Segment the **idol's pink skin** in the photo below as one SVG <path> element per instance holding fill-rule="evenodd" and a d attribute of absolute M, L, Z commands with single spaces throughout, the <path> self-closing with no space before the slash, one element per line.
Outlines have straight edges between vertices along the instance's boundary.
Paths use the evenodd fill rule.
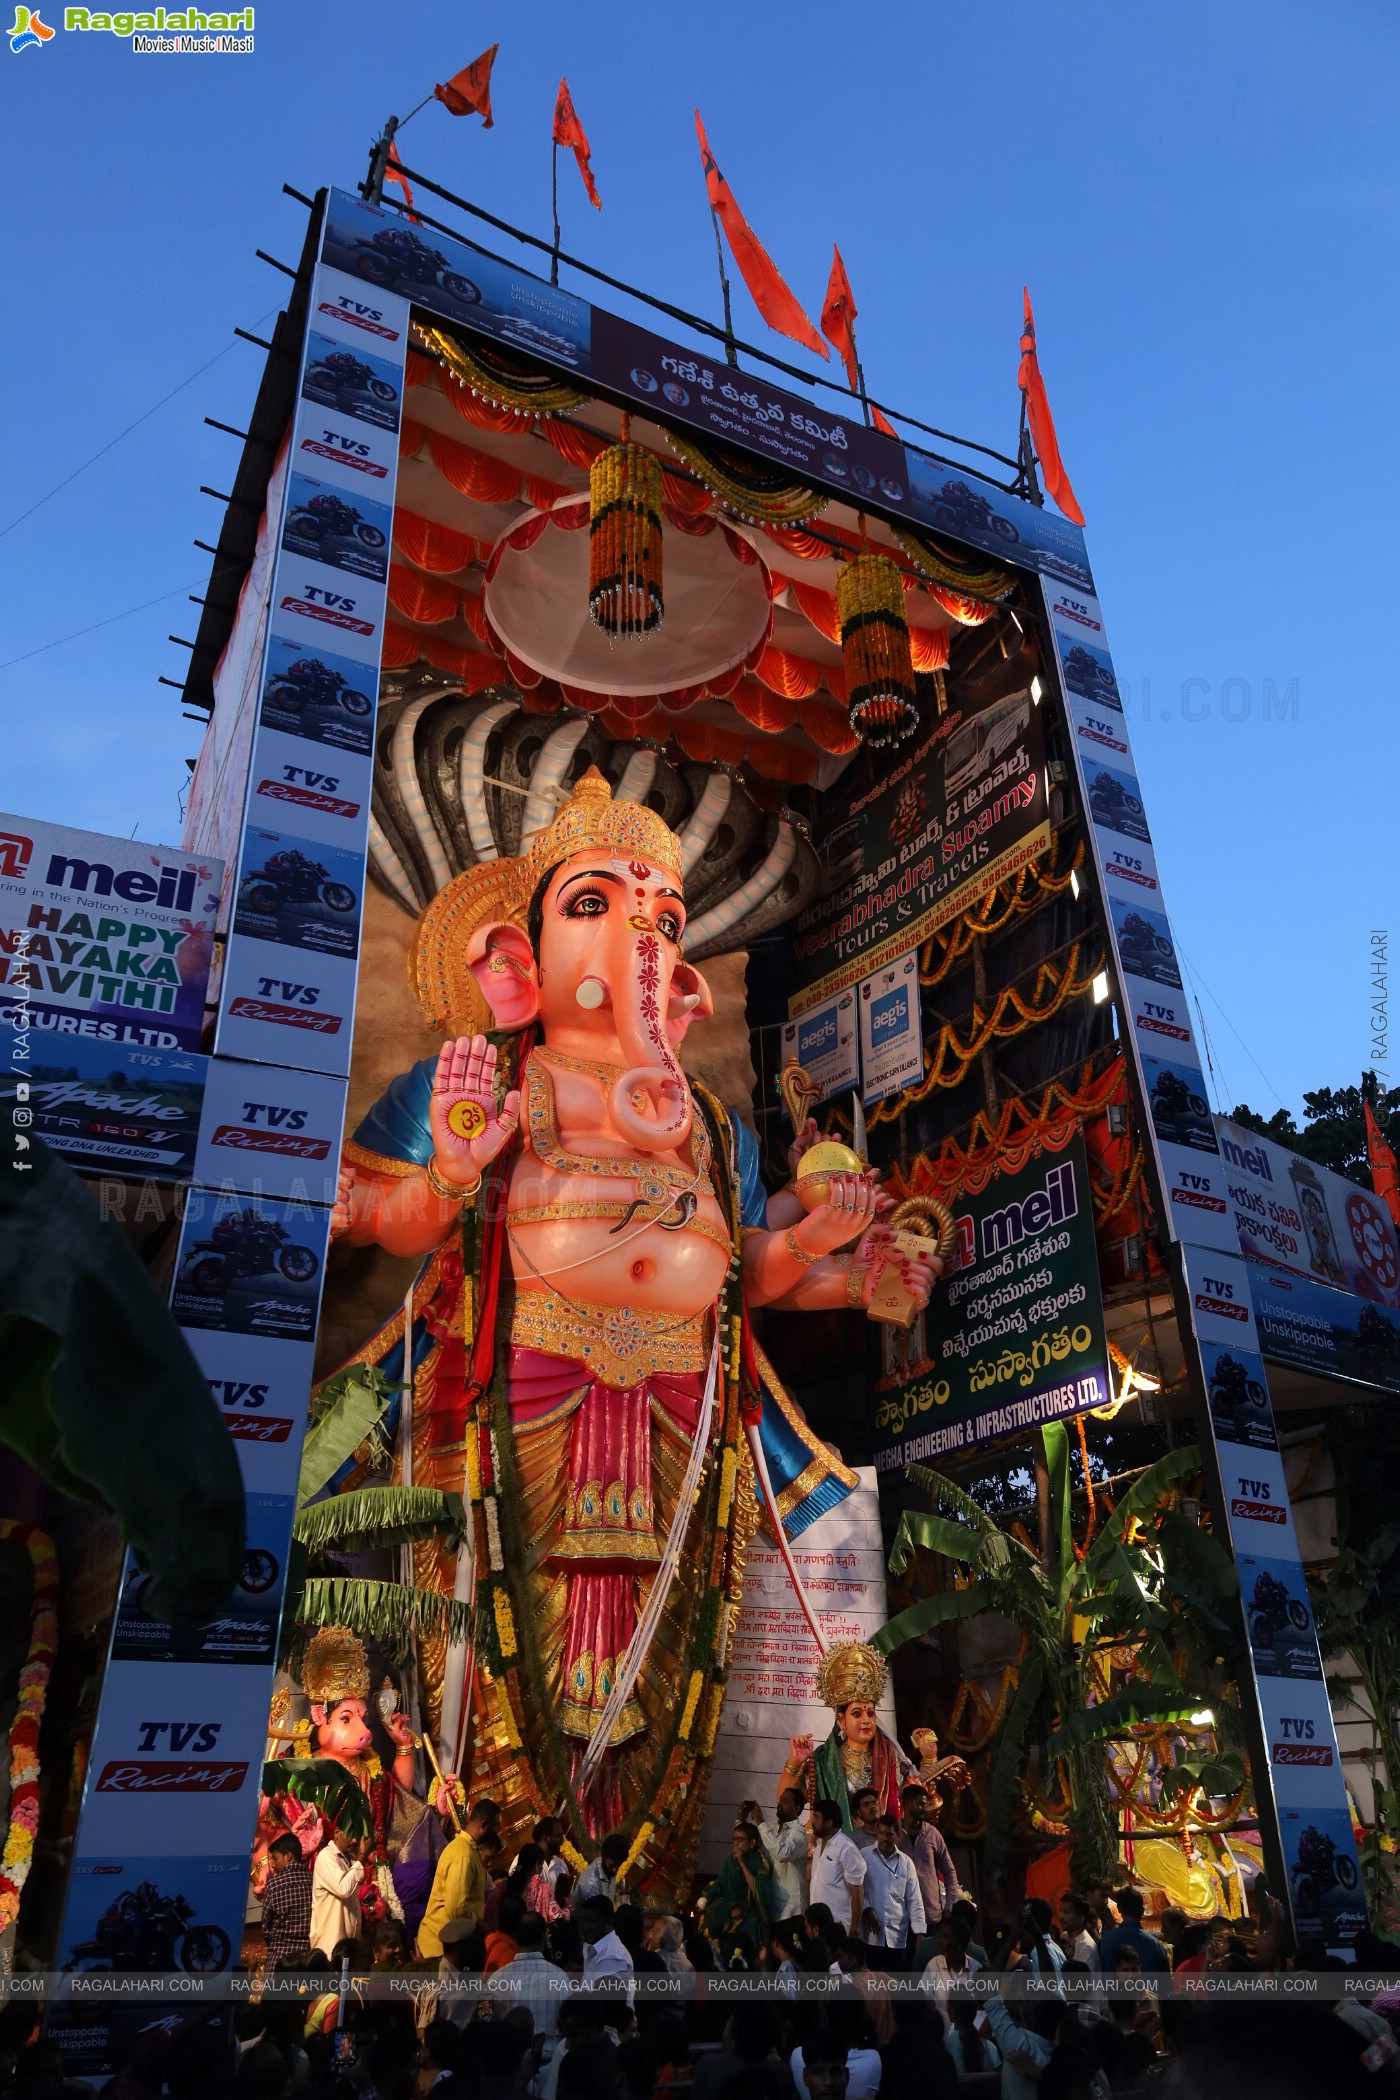
<path fill-rule="evenodd" d="M 315 1733 L 316 1754 L 347 1764 L 370 1753 L 374 1741 L 367 1722 L 367 1706 L 364 1700 L 347 1698 L 330 1707 L 314 1702 L 311 1707 L 311 1717 Z M 396 1782 L 407 1791 L 412 1791 L 414 1772 L 412 1731 L 405 1715 L 395 1712 L 386 1723 L 386 1729 L 399 1750 L 392 1769 Z"/>
<path fill-rule="evenodd" d="M 868 1748 L 879 1731 L 875 1704 L 856 1700 L 837 1710 L 837 1722 L 847 1742 L 858 1749 Z M 811 1734 L 800 1734 L 789 1738 L 790 1771 L 799 1771 L 814 1756 L 815 1740 Z"/>
<path fill-rule="evenodd" d="M 676 1054 L 688 1027 L 713 1013 L 713 998 L 702 974 L 681 958 L 686 908 L 671 874 L 646 863 L 615 859 L 594 849 L 562 864 L 545 893 L 538 960 L 522 930 L 510 921 L 484 925 L 473 935 L 467 961 L 501 1031 L 513 1032 L 538 1023 L 545 1048 L 612 1068 L 618 1077 L 552 1068 L 559 1137 L 568 1150 L 602 1159 L 647 1157 L 690 1172 L 695 1104 Z M 615 1219 L 570 1218 L 512 1227 L 509 1258 L 519 1291 L 553 1288 L 575 1303 L 625 1305 L 680 1317 L 714 1305 L 728 1264 L 724 1246 L 709 1237 L 641 1219 L 614 1233 Z M 773 1229 L 748 1233 L 742 1254 L 748 1302 L 809 1309 L 847 1305 L 848 1267 L 828 1258 L 854 1243 L 866 1303 L 883 1266 L 889 1234 L 877 1219 L 887 1204 L 870 1175 L 835 1175 L 828 1203 L 812 1211 L 774 1201 Z M 510 1140 L 520 1120 L 520 1094 L 495 1102 L 496 1052 L 483 1036 L 443 1044 L 430 1110 L 437 1173 L 447 1182 L 468 1188 Z M 422 1255 L 437 1247 L 460 1216 L 459 1205 L 435 1195 L 422 1175 L 383 1177 L 344 1169 L 331 1229 L 356 1244 L 379 1243 L 398 1255 Z M 535 1156 L 527 1137 L 510 1176 L 509 1207 L 627 1201 L 635 1178 L 560 1172 Z M 916 1303 L 924 1305 L 941 1266 L 933 1256 L 900 1263 Z M 451 1131 L 451 1111 L 465 1101 L 482 1109 L 485 1128 L 470 1140 Z M 724 1231 L 727 1222 L 704 1181 L 696 1177 L 694 1213 Z"/>

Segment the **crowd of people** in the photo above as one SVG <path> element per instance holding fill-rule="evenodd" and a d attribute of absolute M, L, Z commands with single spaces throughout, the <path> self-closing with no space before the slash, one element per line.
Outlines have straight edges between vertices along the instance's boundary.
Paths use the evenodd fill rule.
<path fill-rule="evenodd" d="M 265 1981 L 235 2012 L 233 2050 L 207 2009 L 153 2024 L 102 2100 L 711 2100 L 1099 2100 L 1159 2092 L 1200 2100 L 1258 2092 L 1283 2100 L 1400 2090 L 1400 1949 L 1371 1938 L 1359 1958 L 1398 1979 L 1393 1997 L 1336 2005 L 1244 2007 L 1181 1985 L 1190 1976 L 1279 1968 L 1281 1911 L 1269 1898 L 1247 1931 L 1166 1910 L 1148 1926 L 1141 1890 L 1088 1880 L 1049 1903 L 1031 1896 L 1008 1921 L 985 1921 L 960 1884 L 928 1794 L 911 1783 L 895 1818 L 871 1794 L 856 1796 L 849 1830 L 836 1803 L 783 1793 L 769 1817 L 754 1800 L 741 1804 L 728 1859 L 682 1910 L 663 1911 L 632 1898 L 625 1885 L 626 1839 L 615 1833 L 575 1877 L 557 1820 L 545 1818 L 509 1858 L 495 1802 L 477 1799 L 441 1854 L 417 1924 L 361 1909 L 364 1847 L 334 1835 L 309 1869 L 294 1838 L 275 1842 L 262 1904 L 262 1942 L 246 1950 Z M 0 2100 L 91 2100 L 91 2089 L 64 2079 L 61 2056 L 11 2007 L 9 2053 L 0 2031 Z M 1095 1976 L 1120 1980 L 1087 1997 L 1069 1980 Z"/>

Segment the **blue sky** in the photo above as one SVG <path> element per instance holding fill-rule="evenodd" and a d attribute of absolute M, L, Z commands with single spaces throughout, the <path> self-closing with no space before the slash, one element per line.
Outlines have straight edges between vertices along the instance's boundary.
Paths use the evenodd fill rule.
<path fill-rule="evenodd" d="M 604 212 L 592 213 L 570 164 L 560 164 L 566 248 L 695 310 L 716 311 L 714 255 L 691 119 L 698 101 L 720 166 L 809 311 L 818 310 L 835 237 L 860 302 L 861 353 L 873 391 L 935 424 L 1012 449 L 1021 283 L 1029 282 L 1063 451 L 1081 499 L 1174 925 L 1202 1000 L 1221 1102 L 1299 1108 L 1304 1087 L 1352 1082 L 1369 1055 L 1368 931 L 1400 932 L 1395 853 L 1396 692 L 1389 579 L 1396 445 L 1397 16 L 1384 0 L 1125 9 L 1115 0 L 784 6 L 713 0 L 704 8 L 371 6 L 360 0 L 260 0 L 252 57 L 140 57 L 112 36 L 60 32 L 42 51 L 0 52 L 11 172 L 0 526 L 5 802 L 20 812 L 166 842 L 179 835 L 179 797 L 199 731 L 157 675 L 180 677 L 185 656 L 165 636 L 191 633 L 217 507 L 198 486 L 228 487 L 237 447 L 202 417 L 242 425 L 260 356 L 231 337 L 281 304 L 281 281 L 252 251 L 297 259 L 305 213 L 279 190 L 359 181 L 371 134 L 498 37 L 493 131 L 430 106 L 404 137 L 404 158 L 514 222 L 548 233 L 550 109 L 563 71 L 590 135 Z M 211 367 L 13 531 L 11 520 L 209 359 Z M 57 647 L 44 646 L 166 593 L 162 601 Z M 736 285 L 739 332 L 759 340 L 762 326 Z M 1282 719 L 1265 720 L 1265 682 L 1282 698 Z"/>

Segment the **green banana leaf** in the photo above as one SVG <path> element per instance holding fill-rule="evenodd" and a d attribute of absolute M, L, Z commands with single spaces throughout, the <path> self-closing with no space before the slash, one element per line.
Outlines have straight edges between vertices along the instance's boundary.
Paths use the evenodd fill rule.
<path fill-rule="evenodd" d="M 318 1397 L 322 1405 L 304 1443 L 297 1495 L 299 1504 L 304 1504 L 321 1491 L 381 1420 L 399 1386 L 391 1384 L 375 1366 L 353 1365 L 322 1386 Z"/>
<path fill-rule="evenodd" d="M 977 1616 L 995 1609 L 983 1584 L 974 1584 L 968 1588 L 945 1593 L 921 1600 L 894 1617 L 870 1637 L 870 1645 L 883 1655 L 888 1655 L 901 1645 L 951 1621 Z"/>
<path fill-rule="evenodd" d="M 1085 1706 L 1062 1720 L 1060 1727 L 1050 1736 L 1045 1750 L 1050 1758 L 1059 1758 L 1086 1743 L 1102 1741 L 1127 1733 L 1131 1727 L 1145 1721 L 1179 1720 L 1188 1721 L 1192 1712 L 1198 1710 L 1200 1699 L 1179 1684 L 1163 1687 L 1141 1686 L 1093 1706 Z"/>
<path fill-rule="evenodd" d="M 310 1576 L 305 1582 L 296 1617 L 313 1626 L 345 1626 L 365 1639 L 378 1642 L 396 1661 L 404 1657 L 414 1634 L 445 1634 L 451 1644 L 471 1640 L 476 1616 L 470 1603 L 388 1581 L 342 1576 Z"/>
<path fill-rule="evenodd" d="M 437 1533 L 450 1551 L 466 1533 L 466 1510 L 460 1495 L 429 1488 L 393 1486 L 372 1487 L 329 1497 L 298 1510 L 292 1535 L 314 1555 L 330 1549 L 349 1551 L 405 1544 Z"/>
<path fill-rule="evenodd" d="M 1108 1556 L 1114 1544 L 1122 1539 L 1134 1519 L 1148 1521 L 1166 1494 L 1173 1488 L 1194 1478 L 1201 1468 L 1199 1446 L 1187 1445 L 1167 1454 L 1147 1469 L 1122 1498 L 1090 1547 L 1085 1562 L 1086 1573 L 1094 1574 L 1099 1558 Z"/>
<path fill-rule="evenodd" d="M 150 1583 L 146 1598 L 152 1615 L 181 1626 L 215 1616 L 236 1582 L 245 1546 L 244 1496 L 236 1453 L 210 1387 L 156 1286 L 117 1224 L 102 1219 L 95 1199 L 75 1174 L 36 1138 L 31 1144 L 32 1171 L 0 1176 L 0 1439 L 59 1491 L 109 1508 Z"/>
<path fill-rule="evenodd" d="M 342 1836 L 353 1839 L 374 1834 L 371 1808 L 364 1791 L 339 1762 L 330 1758 L 290 1758 L 266 1761 L 262 1769 L 261 1789 L 264 1795 L 284 1794 L 314 1805 Z"/>
<path fill-rule="evenodd" d="M 1042 1443 L 1050 1478 L 1052 1516 L 1054 1520 L 1057 1586 L 1061 1605 L 1066 1602 L 1079 1576 L 1079 1567 L 1073 1551 L 1069 1441 L 1068 1433 L 1063 1423 L 1056 1422 L 1043 1425 L 1041 1431 Z"/>
<path fill-rule="evenodd" d="M 978 1566 L 986 1540 L 964 1525 L 926 1512 L 906 1511 L 901 1514 L 888 1561 L 890 1573 L 898 1578 L 908 1570 L 915 1548 L 932 1551 L 970 1566 Z"/>

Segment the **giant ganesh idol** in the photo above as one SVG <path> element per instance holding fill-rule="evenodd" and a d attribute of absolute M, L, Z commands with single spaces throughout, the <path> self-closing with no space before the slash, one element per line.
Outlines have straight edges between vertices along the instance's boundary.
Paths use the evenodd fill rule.
<path fill-rule="evenodd" d="M 465 1494 L 472 1538 L 454 1562 L 432 1544 L 415 1548 L 419 1581 L 476 1602 L 477 1649 L 419 1654 L 430 1728 L 442 1729 L 473 1794 L 490 1791 L 506 1808 L 509 1844 L 540 1814 L 562 1812 L 573 1846 L 591 1855 L 602 1832 L 620 1827 L 632 1841 L 632 1885 L 677 1886 L 693 1858 L 747 1543 L 763 1511 L 791 1537 L 849 1493 L 855 1478 L 809 1430 L 752 1341 L 746 1308 L 863 1307 L 890 1260 L 921 1305 L 939 1270 L 933 1254 L 894 1255 L 870 1175 L 832 1174 L 825 1201 L 808 1211 L 791 1190 L 765 1197 L 752 1133 L 681 1069 L 677 1046 L 714 1008 L 704 977 L 684 959 L 686 917 L 677 837 L 645 806 L 617 800 L 593 770 L 521 858 L 480 862 L 443 887 L 421 920 L 409 965 L 421 1004 L 450 1040 L 388 1088 L 348 1145 L 334 1228 L 351 1240 L 426 1259 L 411 1299 L 412 1478 Z M 407 1307 L 360 1354 L 401 1378 Z"/>

